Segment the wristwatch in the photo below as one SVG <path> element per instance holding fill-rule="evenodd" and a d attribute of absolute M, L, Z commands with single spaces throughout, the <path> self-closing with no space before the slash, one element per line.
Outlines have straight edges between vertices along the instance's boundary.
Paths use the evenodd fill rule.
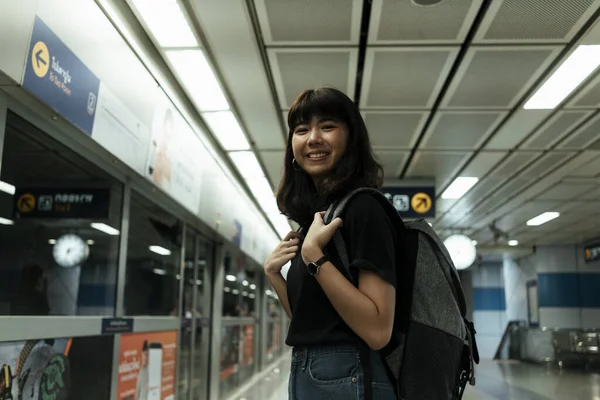
<path fill-rule="evenodd" d="M 325 255 L 318 260 L 314 262 L 311 262 L 307 264 L 307 269 L 310 275 L 314 276 L 318 274 L 320 268 L 324 263 L 328 261 L 328 257 Z"/>

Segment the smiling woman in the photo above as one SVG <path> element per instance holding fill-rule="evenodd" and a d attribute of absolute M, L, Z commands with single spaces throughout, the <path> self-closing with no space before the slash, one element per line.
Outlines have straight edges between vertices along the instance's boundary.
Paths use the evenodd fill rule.
<path fill-rule="evenodd" d="M 277 196 L 280 211 L 301 226 L 301 232 L 290 232 L 266 260 L 264 269 L 291 321 L 286 343 L 294 348 L 289 389 L 289 399 L 308 398 L 315 400 L 334 398 L 355 399 L 396 399 L 395 392 L 379 350 L 390 341 L 395 310 L 396 289 L 395 285 L 396 233 L 382 205 L 369 194 L 358 195 L 349 204 L 342 216 L 328 224 L 323 222 L 323 211 L 355 189 L 363 187 L 380 188 L 383 172 L 373 155 L 367 130 L 358 109 L 345 94 L 331 87 L 304 91 L 292 104 L 288 117 L 288 137 L 283 178 Z M 338 229 L 348 250 L 350 275 L 346 275 L 341 258 L 331 240 Z M 282 265 L 291 262 L 286 281 L 281 274 Z"/>

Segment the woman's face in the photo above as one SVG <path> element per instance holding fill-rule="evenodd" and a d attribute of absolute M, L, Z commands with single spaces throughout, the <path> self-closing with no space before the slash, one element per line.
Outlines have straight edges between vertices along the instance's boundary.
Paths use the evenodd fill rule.
<path fill-rule="evenodd" d="M 292 135 L 292 148 L 294 157 L 298 166 L 310 176 L 316 184 L 330 174 L 342 158 L 346 150 L 348 138 L 348 127 L 344 123 L 330 119 L 318 117 L 313 117 L 311 121 L 296 126 Z"/>

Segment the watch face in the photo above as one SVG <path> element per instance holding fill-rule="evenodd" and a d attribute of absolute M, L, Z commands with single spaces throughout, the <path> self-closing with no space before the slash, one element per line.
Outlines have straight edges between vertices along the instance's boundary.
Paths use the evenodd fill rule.
<path fill-rule="evenodd" d="M 78 236 L 73 234 L 68 234 L 60 237 L 56 242 L 53 248 L 53 256 L 58 265 L 65 268 L 72 268 L 81 265 L 87 258 L 89 254 L 89 248 L 86 242 Z"/>
<path fill-rule="evenodd" d="M 312 262 L 310 262 L 307 266 L 307 267 L 309 274 L 314 275 L 316 274 L 318 270 L 318 266 L 316 263 Z"/>

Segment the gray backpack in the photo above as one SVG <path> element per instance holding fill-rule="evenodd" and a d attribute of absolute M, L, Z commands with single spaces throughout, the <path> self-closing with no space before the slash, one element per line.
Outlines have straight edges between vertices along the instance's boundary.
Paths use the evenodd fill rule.
<path fill-rule="evenodd" d="M 374 189 L 362 188 L 354 191 L 340 201 L 331 205 L 324 218 L 326 224 L 338 217 L 343 218 L 345 208 L 356 195 L 368 193 L 378 200 L 389 215 L 397 233 L 396 255 L 396 278 L 397 282 L 396 309 L 392 338 L 389 344 L 380 351 L 395 387 L 398 400 L 448 400 L 461 399 L 467 384 L 475 385 L 474 366 L 479 360 L 473 323 L 466 319 L 466 303 L 459 277 L 446 247 L 428 223 L 423 220 L 404 222 L 389 200 L 380 192 Z M 350 262 L 342 234 L 338 229 L 333 239 L 347 276 L 352 281 L 349 266 Z M 366 382 L 371 382 L 371 369 L 367 358 L 368 347 L 360 340 L 362 352 L 365 356 L 361 356 Z M 372 399 L 370 384 L 366 385 L 365 399 Z"/>

